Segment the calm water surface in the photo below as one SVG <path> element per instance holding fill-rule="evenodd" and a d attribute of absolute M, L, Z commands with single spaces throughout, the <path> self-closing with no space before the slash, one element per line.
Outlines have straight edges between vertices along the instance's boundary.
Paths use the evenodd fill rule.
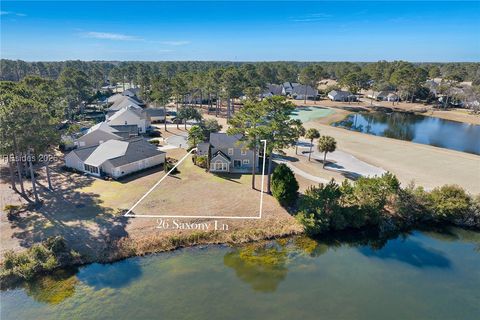
<path fill-rule="evenodd" d="M 480 126 L 425 116 L 395 112 L 391 113 L 379 112 L 361 112 L 350 115 L 344 120 L 335 124 L 337 126 L 343 127 L 347 129 L 375 135 L 404 140 L 475 154 L 480 155 Z"/>
<path fill-rule="evenodd" d="M 107 265 L 94 264 L 81 268 L 75 272 L 64 272 L 44 278 L 24 287 L 1 292 L 1 319 L 244 319 L 480 319 L 480 233 L 450 229 L 446 233 L 426 232 L 415 232 L 386 241 L 368 238 L 332 239 L 327 238 L 316 241 L 301 237 L 272 242 L 251 244 L 236 248 L 220 247 L 192 248 L 170 253 L 130 259 Z"/>

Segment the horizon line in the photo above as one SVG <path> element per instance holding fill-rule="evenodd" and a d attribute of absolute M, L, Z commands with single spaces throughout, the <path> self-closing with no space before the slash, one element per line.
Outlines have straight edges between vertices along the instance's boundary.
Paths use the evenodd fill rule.
<path fill-rule="evenodd" d="M 480 63 L 480 59 L 476 61 L 471 60 L 444 60 L 426 61 L 418 60 L 396 59 L 390 59 L 364 60 L 365 61 L 359 60 L 204 60 L 200 59 L 196 60 L 124 60 L 112 59 L 114 60 L 99 59 L 90 60 L 74 59 L 50 60 L 36 60 L 8 58 L 1 58 L 0 60 L 21 61 L 30 63 L 47 62 L 64 62 L 71 61 L 94 62 L 142 62 L 147 63 L 154 62 L 217 62 L 240 63 L 340 63 L 344 62 L 353 63 L 375 63 L 381 61 L 391 62 L 400 61 L 415 63 Z"/>

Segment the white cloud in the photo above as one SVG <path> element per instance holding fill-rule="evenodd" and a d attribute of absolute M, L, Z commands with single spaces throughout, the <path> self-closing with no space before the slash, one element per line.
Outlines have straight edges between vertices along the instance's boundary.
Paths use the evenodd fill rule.
<path fill-rule="evenodd" d="M 332 16 L 331 14 L 321 13 L 313 13 L 304 16 L 294 17 L 290 18 L 291 21 L 298 22 L 309 22 L 322 21 L 330 19 Z"/>
<path fill-rule="evenodd" d="M 168 45 L 173 46 L 180 46 L 190 44 L 190 41 L 159 41 L 160 44 Z"/>
<path fill-rule="evenodd" d="M 103 32 L 95 32 L 91 31 L 93 32 L 88 32 L 82 33 L 83 36 L 88 38 L 103 39 L 109 40 L 128 41 L 133 41 L 144 40 L 138 37 L 122 34 Z"/>
<path fill-rule="evenodd" d="M 0 11 L 0 15 L 13 15 L 22 17 L 26 16 L 26 14 L 14 12 L 6 11 Z"/>

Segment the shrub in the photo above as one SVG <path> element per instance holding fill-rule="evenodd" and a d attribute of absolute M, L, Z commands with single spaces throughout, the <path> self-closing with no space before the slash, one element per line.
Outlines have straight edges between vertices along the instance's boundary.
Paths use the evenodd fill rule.
<path fill-rule="evenodd" d="M 50 237 L 44 242 L 45 246 L 55 254 L 64 253 L 67 249 L 67 245 L 64 238 L 60 236 L 52 236 L 54 237 Z"/>
<path fill-rule="evenodd" d="M 161 132 L 156 130 L 151 130 L 153 131 L 149 131 L 148 134 L 149 137 L 161 137 Z"/>
<path fill-rule="evenodd" d="M 3 265 L 2 276 L 9 275 L 18 277 L 25 280 L 30 280 L 38 273 L 51 271 L 63 264 L 68 264 L 71 259 L 79 259 L 77 252 L 68 251 L 65 241 L 60 235 L 55 237 L 51 237 L 42 243 L 36 244 L 23 252 L 16 253 L 12 250 L 6 252 L 4 256 L 4 261 Z"/>
<path fill-rule="evenodd" d="M 177 161 L 178 160 L 176 160 L 172 158 L 167 158 L 164 164 L 164 170 L 165 172 L 169 172 L 175 165 Z M 179 171 L 176 167 L 170 174 L 175 174 L 179 173 Z"/>
<path fill-rule="evenodd" d="M 339 186 L 333 179 L 327 184 L 321 184 L 316 187 L 310 187 L 305 193 L 300 205 L 300 213 L 296 216 L 304 226 L 307 234 L 316 234 L 330 230 L 342 230 L 348 228 L 360 228 L 370 224 L 375 225 L 379 223 L 382 214 L 385 210 L 385 206 L 394 198 L 400 189 L 400 184 L 394 175 L 387 173 L 380 177 L 368 178 L 361 178 L 353 184 L 346 180 Z"/>
<path fill-rule="evenodd" d="M 195 159 L 195 164 L 200 167 L 203 168 L 207 168 L 207 157 L 205 156 L 196 156 Z"/>
<path fill-rule="evenodd" d="M 151 144 L 158 146 L 160 144 L 159 140 L 149 140 L 148 142 Z"/>
<path fill-rule="evenodd" d="M 446 185 L 433 189 L 430 193 L 429 198 L 429 202 L 426 207 L 431 210 L 433 214 L 443 221 L 453 222 L 458 219 L 461 219 L 469 213 L 472 207 L 473 202 L 471 196 L 462 188 L 456 185 Z"/>
<path fill-rule="evenodd" d="M 298 197 L 298 192 L 299 186 L 294 174 L 291 169 L 284 164 L 279 164 L 274 170 L 272 174 L 271 187 L 273 196 L 277 199 L 282 206 L 292 206 L 296 201 Z"/>
<path fill-rule="evenodd" d="M 6 252 L 4 258 L 4 266 L 5 272 L 19 277 L 26 280 L 31 279 L 35 274 L 39 272 L 52 270 L 58 266 L 58 262 L 54 254 L 42 244 L 36 244 L 30 248 L 25 252 L 17 253 L 10 251 Z"/>
<path fill-rule="evenodd" d="M 403 189 L 400 189 L 397 193 L 397 197 L 393 205 L 394 211 L 398 213 L 402 217 L 408 221 L 413 222 L 423 220 L 429 220 L 433 217 L 430 212 L 427 208 L 427 206 L 430 200 L 429 195 L 422 187 L 417 187 L 412 183 Z"/>
<path fill-rule="evenodd" d="M 344 198 L 352 195 L 348 190 L 354 188 L 348 183 L 343 183 L 340 187 L 333 179 L 327 184 L 321 184 L 316 187 L 310 187 L 306 192 L 301 202 L 301 214 L 298 218 L 302 223 L 306 223 L 305 229 L 308 234 L 317 234 L 325 231 L 334 230 L 342 230 L 348 228 L 359 228 L 365 226 L 367 219 L 366 215 L 358 206 L 349 204 L 351 203 Z"/>
<path fill-rule="evenodd" d="M 363 177 L 358 179 L 353 185 L 346 181 L 342 184 L 343 202 L 343 206 L 349 211 L 348 214 L 351 215 L 352 219 L 356 218 L 355 223 L 356 227 L 357 227 L 366 223 L 377 224 L 381 215 L 385 210 L 385 206 L 392 201 L 400 189 L 400 184 L 397 178 L 390 173 L 386 173 L 380 177 Z M 354 217 L 357 215 L 361 215 L 363 217 Z"/>

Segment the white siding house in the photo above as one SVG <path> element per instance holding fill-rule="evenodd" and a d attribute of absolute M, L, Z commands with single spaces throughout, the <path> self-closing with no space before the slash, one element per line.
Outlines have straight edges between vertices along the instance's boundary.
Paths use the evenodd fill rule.
<path fill-rule="evenodd" d="M 141 138 L 136 138 L 124 141 L 114 140 L 110 140 L 98 146 L 77 149 L 70 152 L 65 158 L 65 166 L 99 177 L 106 176 L 117 178 L 164 163 L 165 161 L 165 152 L 160 151 L 154 146 L 150 144 Z"/>
<path fill-rule="evenodd" d="M 145 133 L 150 126 L 150 121 L 148 121 L 145 111 L 142 109 L 140 110 L 136 108 L 132 107 L 128 107 L 118 111 L 110 117 L 108 118 L 107 122 L 110 126 L 121 125 L 137 125 L 140 133 Z"/>

